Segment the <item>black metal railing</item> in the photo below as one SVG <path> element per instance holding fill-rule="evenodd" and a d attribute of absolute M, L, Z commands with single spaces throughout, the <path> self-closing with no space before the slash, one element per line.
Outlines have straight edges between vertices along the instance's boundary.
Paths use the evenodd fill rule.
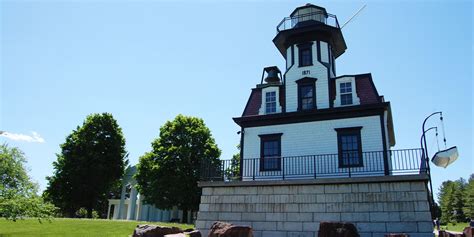
<path fill-rule="evenodd" d="M 282 31 L 314 24 L 323 24 L 338 28 L 340 28 L 337 18 L 335 15 L 330 14 L 322 12 L 311 12 L 313 13 L 302 14 L 290 17 L 286 17 L 278 24 L 277 29 L 277 33 Z"/>
<path fill-rule="evenodd" d="M 242 166 L 237 160 L 222 160 L 212 163 L 202 162 L 201 177 L 202 181 L 265 180 L 313 179 L 323 178 L 346 177 L 378 176 L 389 175 L 402 175 L 426 173 L 426 166 L 422 161 L 423 154 L 422 149 L 403 149 L 401 150 L 377 151 L 363 152 L 351 155 L 327 154 L 281 157 L 249 158 L 244 157 Z"/>

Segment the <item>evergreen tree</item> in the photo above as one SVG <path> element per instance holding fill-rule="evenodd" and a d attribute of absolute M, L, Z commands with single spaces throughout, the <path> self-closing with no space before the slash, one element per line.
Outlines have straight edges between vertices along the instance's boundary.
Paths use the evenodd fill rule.
<path fill-rule="evenodd" d="M 465 197 L 463 210 L 467 218 L 474 219 L 474 174 L 471 174 L 471 175 L 465 188 Z"/>
<path fill-rule="evenodd" d="M 439 220 L 443 223 L 449 223 L 453 222 L 454 218 L 454 213 L 453 198 L 455 185 L 454 182 L 450 181 L 444 181 L 440 187 L 439 192 L 439 199 L 438 201 L 440 206 L 441 212 L 441 220 Z"/>
<path fill-rule="evenodd" d="M 441 212 L 441 223 L 451 223 L 464 222 L 468 220 L 469 218 L 473 218 L 474 214 L 474 174 L 471 175 L 467 183 L 465 179 L 461 178 L 455 181 L 447 181 L 443 182 L 439 189 L 439 193 L 438 200 L 440 206 Z"/>
<path fill-rule="evenodd" d="M 462 177 L 454 182 L 453 196 L 452 197 L 454 215 L 453 217 L 455 222 L 462 222 L 466 221 L 463 208 L 465 204 L 465 190 L 466 182 Z"/>

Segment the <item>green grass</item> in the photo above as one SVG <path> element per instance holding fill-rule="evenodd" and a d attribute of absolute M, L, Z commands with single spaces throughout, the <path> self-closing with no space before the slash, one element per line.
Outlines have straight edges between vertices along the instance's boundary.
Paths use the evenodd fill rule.
<path fill-rule="evenodd" d="M 469 226 L 469 223 L 458 223 L 454 225 L 451 223 L 447 224 L 449 225 L 441 225 L 441 230 L 445 230 L 452 231 L 462 232 L 464 229 L 464 228 Z"/>
<path fill-rule="evenodd" d="M 74 237 L 126 237 L 131 235 L 137 224 L 147 224 L 145 223 L 164 226 L 174 226 L 182 228 L 180 229 L 195 228 L 191 225 L 172 223 L 148 222 L 126 221 L 119 221 L 96 219 L 75 219 L 57 218 L 50 221 L 44 221 L 40 223 L 35 219 L 31 219 L 19 220 L 15 222 L 2 219 L 0 219 L 0 237 L 57 237 L 61 236 Z"/>

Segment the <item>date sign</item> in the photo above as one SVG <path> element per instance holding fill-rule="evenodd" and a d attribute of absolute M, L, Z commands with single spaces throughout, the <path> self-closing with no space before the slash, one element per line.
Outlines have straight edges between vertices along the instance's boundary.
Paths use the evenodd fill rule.
<path fill-rule="evenodd" d="M 311 74 L 310 70 L 304 70 L 303 72 L 302 70 L 302 75 L 310 75 Z"/>

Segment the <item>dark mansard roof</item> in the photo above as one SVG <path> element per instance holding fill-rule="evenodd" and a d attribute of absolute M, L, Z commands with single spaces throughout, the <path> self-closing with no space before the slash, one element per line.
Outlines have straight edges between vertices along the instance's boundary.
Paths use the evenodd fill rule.
<path fill-rule="evenodd" d="M 369 74 L 349 75 L 342 76 L 330 79 L 329 91 L 330 99 L 330 105 L 335 100 L 336 94 L 336 88 L 335 83 L 338 78 L 347 77 L 355 77 L 356 85 L 356 93 L 360 100 L 360 105 L 377 104 L 383 102 L 383 97 L 379 96 L 372 79 L 370 72 Z M 262 102 L 261 87 L 253 88 L 251 93 L 246 106 L 243 112 L 242 117 L 251 116 L 257 116 Z M 285 104 L 285 89 L 283 85 L 280 88 L 280 96 L 279 100 L 281 106 Z"/>

